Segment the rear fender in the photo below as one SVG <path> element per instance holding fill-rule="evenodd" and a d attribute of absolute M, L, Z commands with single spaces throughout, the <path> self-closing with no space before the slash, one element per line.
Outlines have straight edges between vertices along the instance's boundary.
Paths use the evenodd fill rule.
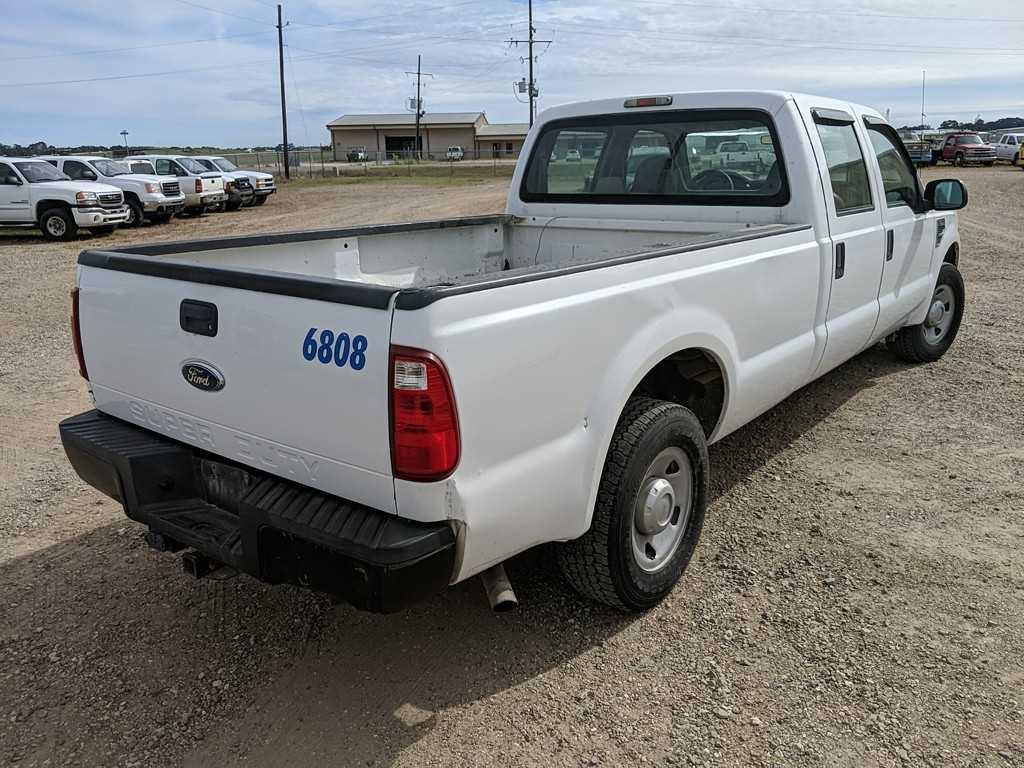
<path fill-rule="evenodd" d="M 718 362 L 724 376 L 725 394 L 719 424 L 708 440 L 714 440 L 729 408 L 732 394 L 730 384 L 736 380 L 737 347 L 730 327 L 721 316 L 697 307 L 679 307 L 675 311 L 662 314 L 637 332 L 623 349 L 617 353 L 608 375 L 597 390 L 588 410 L 588 429 L 592 432 L 591 448 L 584 470 L 590 478 L 590 491 L 577 534 L 582 535 L 590 526 L 605 461 L 618 420 L 628 400 L 642 379 L 660 362 L 672 354 L 687 349 L 699 349 L 709 354 Z M 708 332 L 678 333 L 687 328 L 713 329 Z"/>

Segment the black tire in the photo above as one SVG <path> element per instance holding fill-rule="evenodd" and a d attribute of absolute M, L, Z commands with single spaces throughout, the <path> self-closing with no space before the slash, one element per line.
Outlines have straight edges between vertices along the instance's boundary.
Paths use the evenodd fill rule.
<path fill-rule="evenodd" d="M 243 203 L 241 200 L 234 202 L 229 202 L 224 204 L 225 206 L 224 210 L 231 212 L 237 211 L 242 207 Z"/>
<path fill-rule="evenodd" d="M 126 203 L 129 215 L 128 219 L 120 225 L 127 228 L 135 228 L 141 226 L 145 218 L 145 214 L 142 205 L 136 200 L 132 198 L 127 198 Z"/>
<path fill-rule="evenodd" d="M 164 224 L 170 221 L 174 214 L 167 212 L 160 212 L 149 215 L 149 221 L 154 224 Z"/>
<path fill-rule="evenodd" d="M 964 162 L 964 155 L 961 153 L 956 153 L 953 164 L 956 166 L 963 167 L 965 163 Z"/>
<path fill-rule="evenodd" d="M 116 229 L 116 225 L 102 225 L 104 226 L 91 227 L 90 231 L 93 235 L 100 236 L 107 236 L 113 233 Z"/>
<path fill-rule="evenodd" d="M 206 210 L 201 206 L 197 207 L 193 207 L 185 208 L 182 212 L 177 215 L 182 216 L 187 216 L 193 218 L 197 218 L 203 216 Z"/>
<path fill-rule="evenodd" d="M 44 237 L 49 240 L 58 241 L 68 241 L 74 239 L 77 235 L 78 227 L 69 211 L 58 207 L 45 210 L 40 217 L 39 225 Z"/>
<path fill-rule="evenodd" d="M 267 201 L 270 195 L 263 195 L 261 196 L 256 196 L 251 204 L 254 206 L 260 206 L 264 205 Z"/>
<path fill-rule="evenodd" d="M 952 318 L 949 326 L 938 340 L 931 339 L 935 331 L 935 326 L 929 325 L 929 321 L 917 325 L 904 327 L 887 339 L 887 345 L 899 359 L 913 363 L 933 362 L 941 358 L 952 344 L 958 333 L 962 320 L 965 304 L 965 290 L 962 276 L 954 265 L 946 263 L 941 267 L 933 298 L 937 298 L 944 286 L 950 290 L 955 300 L 955 306 L 951 308 Z"/>
<path fill-rule="evenodd" d="M 591 527 L 582 537 L 558 546 L 558 559 L 561 570 L 568 583 L 583 596 L 625 611 L 644 611 L 658 604 L 673 588 L 686 569 L 701 534 L 708 493 L 709 462 L 704 431 L 696 416 L 681 405 L 645 397 L 634 397 L 629 400 L 617 424 L 603 471 Z M 648 469 L 659 455 L 668 448 L 680 448 L 689 460 L 692 473 L 691 511 L 677 545 L 662 567 L 652 573 L 642 569 L 634 553 L 633 540 L 635 505 Z"/>

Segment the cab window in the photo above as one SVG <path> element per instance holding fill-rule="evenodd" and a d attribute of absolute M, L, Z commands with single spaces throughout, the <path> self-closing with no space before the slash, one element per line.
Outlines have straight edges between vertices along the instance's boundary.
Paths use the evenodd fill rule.
<path fill-rule="evenodd" d="M 7 185 L 16 186 L 21 184 L 20 180 L 14 170 L 6 164 L 0 163 L 0 185 Z"/>
<path fill-rule="evenodd" d="M 86 165 L 79 161 L 69 160 L 64 162 L 63 172 L 73 180 L 94 180 L 97 178 L 95 172 Z"/>
<path fill-rule="evenodd" d="M 519 197 L 525 202 L 606 204 L 783 206 L 789 202 L 789 192 L 773 123 L 767 113 L 750 109 L 727 110 L 661 110 L 572 117 L 547 123 L 537 138 L 524 175 Z M 742 151 L 722 151 L 730 146 L 741 147 Z"/>
<path fill-rule="evenodd" d="M 866 164 L 852 123 L 817 122 L 816 125 L 828 167 L 836 213 L 840 215 L 862 212 L 873 208 Z"/>
<path fill-rule="evenodd" d="M 905 205 L 912 208 L 916 207 L 918 196 L 917 176 L 897 147 L 884 130 L 869 125 L 868 132 L 881 173 L 887 206 L 894 207 Z"/>
<path fill-rule="evenodd" d="M 171 161 L 167 159 L 157 159 L 155 166 L 157 175 L 174 175 L 171 166 Z"/>

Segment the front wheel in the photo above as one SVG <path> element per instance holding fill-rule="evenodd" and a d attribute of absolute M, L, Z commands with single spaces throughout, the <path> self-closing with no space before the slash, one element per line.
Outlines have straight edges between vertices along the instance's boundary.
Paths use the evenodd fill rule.
<path fill-rule="evenodd" d="M 252 203 L 253 206 L 261 206 L 266 203 L 269 196 L 256 196 Z"/>
<path fill-rule="evenodd" d="M 123 222 L 122 226 L 129 228 L 134 228 L 140 226 L 144 220 L 145 216 L 143 208 L 139 202 L 133 199 L 129 199 L 125 202 L 128 208 L 128 218 Z"/>
<path fill-rule="evenodd" d="M 115 231 L 116 227 L 115 225 L 102 225 L 104 226 L 93 227 L 89 228 L 93 235 L 102 236 L 106 236 L 111 234 Z"/>
<path fill-rule="evenodd" d="M 954 165 L 960 167 L 964 166 L 964 155 L 961 153 L 957 153 L 954 158 Z"/>
<path fill-rule="evenodd" d="M 559 565 L 568 583 L 584 596 L 622 610 L 643 611 L 655 606 L 670 592 L 685 571 L 701 534 L 708 493 L 709 462 L 704 431 L 695 414 L 681 405 L 645 397 L 630 398 L 616 428 L 603 471 L 590 529 L 580 538 L 561 545 L 558 554 Z"/>
<path fill-rule="evenodd" d="M 74 239 L 78 228 L 70 212 L 62 208 L 52 208 L 43 212 L 39 224 L 45 238 L 49 240 L 66 241 Z"/>
<path fill-rule="evenodd" d="M 962 319 L 965 303 L 965 291 L 962 276 L 954 265 L 945 262 L 941 268 L 925 321 L 917 325 L 904 327 L 891 336 L 886 343 L 899 358 L 912 363 L 933 362 L 942 357 L 956 338 Z"/>

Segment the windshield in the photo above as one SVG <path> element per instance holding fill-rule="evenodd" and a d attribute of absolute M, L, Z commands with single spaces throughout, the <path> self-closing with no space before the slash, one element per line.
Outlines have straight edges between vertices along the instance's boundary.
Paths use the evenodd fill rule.
<path fill-rule="evenodd" d="M 46 162 L 38 161 L 30 161 L 26 162 L 16 162 L 15 165 L 29 183 L 36 183 L 56 181 L 70 180 L 70 177 L 59 171 L 53 166 Z"/>
<path fill-rule="evenodd" d="M 208 166 L 203 163 L 209 163 L 209 161 L 198 161 L 195 158 L 182 157 L 177 160 L 186 170 L 192 173 L 204 173 L 212 170 L 216 170 L 212 165 L 212 163 Z"/>
<path fill-rule="evenodd" d="M 237 166 L 230 161 L 224 158 L 217 158 L 212 161 L 216 169 L 226 172 L 234 172 L 239 170 Z"/>
<path fill-rule="evenodd" d="M 110 177 L 128 174 L 132 172 L 126 163 L 103 159 L 97 159 L 91 163 L 102 175 Z"/>
<path fill-rule="evenodd" d="M 152 165 L 152 164 L 147 161 L 136 161 L 131 163 L 131 172 L 137 173 L 155 175 L 155 170 Z"/>
<path fill-rule="evenodd" d="M 984 143 L 979 136 L 975 135 L 966 135 L 962 136 L 958 139 L 958 143 L 965 145 L 975 145 Z"/>

